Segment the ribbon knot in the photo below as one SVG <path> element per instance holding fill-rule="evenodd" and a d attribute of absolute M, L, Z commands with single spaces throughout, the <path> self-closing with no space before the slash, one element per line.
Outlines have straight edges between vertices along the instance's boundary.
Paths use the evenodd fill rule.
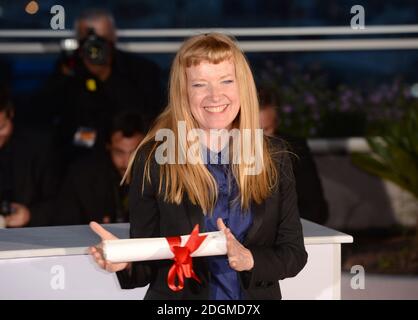
<path fill-rule="evenodd" d="M 191 258 L 190 255 L 190 250 L 186 247 L 174 246 L 173 249 L 174 249 L 173 252 L 175 256 L 174 259 L 176 263 L 181 264 L 186 264 L 190 263 Z"/>
<path fill-rule="evenodd" d="M 199 227 L 200 226 L 196 225 L 191 233 L 189 238 L 184 247 L 181 247 L 181 237 L 179 236 L 166 238 L 170 246 L 170 250 L 173 252 L 174 256 L 173 258 L 174 262 L 169 270 L 167 279 L 169 288 L 176 292 L 182 290 L 184 287 L 184 278 L 192 278 L 201 283 L 200 279 L 198 278 L 193 269 L 192 257 L 189 255 L 200 247 L 201 243 L 205 240 L 206 236 L 199 236 Z M 178 285 L 175 284 L 177 278 Z"/>

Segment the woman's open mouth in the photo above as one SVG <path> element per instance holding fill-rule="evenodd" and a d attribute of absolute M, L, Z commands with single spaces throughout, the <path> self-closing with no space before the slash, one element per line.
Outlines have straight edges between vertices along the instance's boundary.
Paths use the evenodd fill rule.
<path fill-rule="evenodd" d="M 214 113 L 220 113 L 224 111 L 229 105 L 230 104 L 222 104 L 224 105 L 212 106 L 205 106 L 204 109 L 209 112 Z"/>

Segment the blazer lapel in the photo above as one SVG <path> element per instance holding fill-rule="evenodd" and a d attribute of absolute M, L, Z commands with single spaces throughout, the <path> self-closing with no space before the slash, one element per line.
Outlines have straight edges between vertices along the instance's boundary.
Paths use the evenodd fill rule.
<path fill-rule="evenodd" d="M 263 217 L 265 212 L 265 202 L 264 200 L 261 204 L 253 203 L 252 207 L 253 221 L 252 225 L 249 230 L 244 240 L 244 245 L 247 245 L 252 242 L 253 239 L 257 233 L 261 226 L 263 221 Z"/>

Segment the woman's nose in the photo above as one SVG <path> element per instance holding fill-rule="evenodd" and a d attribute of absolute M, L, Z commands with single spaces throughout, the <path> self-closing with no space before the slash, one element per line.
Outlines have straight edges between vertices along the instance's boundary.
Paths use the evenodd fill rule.
<path fill-rule="evenodd" d="M 212 85 L 209 88 L 209 94 L 210 98 L 214 101 L 219 101 L 222 95 L 221 89 L 218 87 L 220 86 Z"/>

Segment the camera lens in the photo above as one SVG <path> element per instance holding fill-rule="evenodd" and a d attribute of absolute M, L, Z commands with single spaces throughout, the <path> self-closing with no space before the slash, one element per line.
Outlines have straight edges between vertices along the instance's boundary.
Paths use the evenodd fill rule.
<path fill-rule="evenodd" d="M 96 35 L 93 29 L 90 29 L 87 37 L 84 41 L 82 47 L 82 54 L 90 63 L 98 65 L 103 65 L 107 63 L 109 59 L 110 53 L 110 45 L 105 39 L 100 37 Z"/>

